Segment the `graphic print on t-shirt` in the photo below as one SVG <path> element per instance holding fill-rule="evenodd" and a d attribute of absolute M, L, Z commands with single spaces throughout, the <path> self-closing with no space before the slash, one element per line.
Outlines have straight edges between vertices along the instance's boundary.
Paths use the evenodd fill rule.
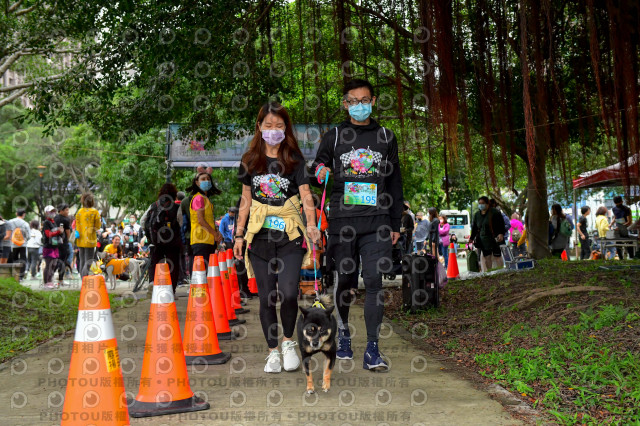
<path fill-rule="evenodd" d="M 382 158 L 382 154 L 369 148 L 352 149 L 351 151 L 341 155 L 340 158 L 346 175 L 355 176 L 368 176 L 377 175 L 379 172 L 380 163 Z"/>
<path fill-rule="evenodd" d="M 252 182 L 254 189 L 254 194 L 258 197 L 269 199 L 279 199 L 286 198 L 284 192 L 288 189 L 290 182 L 287 178 L 282 177 L 278 174 L 268 174 L 264 175 L 258 175 L 253 177 Z"/>

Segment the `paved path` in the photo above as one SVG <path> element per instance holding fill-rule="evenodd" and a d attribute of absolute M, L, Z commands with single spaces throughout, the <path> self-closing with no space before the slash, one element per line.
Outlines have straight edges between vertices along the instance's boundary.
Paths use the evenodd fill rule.
<path fill-rule="evenodd" d="M 396 333 L 389 322 L 383 327 L 380 345 L 393 366 L 389 373 L 372 373 L 362 369 L 361 362 L 365 343 L 363 312 L 360 305 L 352 307 L 352 323 L 357 328 L 354 340 L 354 361 L 338 361 L 334 371 L 332 387 L 329 392 L 305 396 L 305 379 L 302 371 L 267 374 L 262 371 L 267 350 L 258 319 L 258 300 L 248 301 L 251 313 L 243 315 L 248 324 L 237 328 L 242 338 L 233 342 L 221 342 L 221 350 L 234 354 L 231 362 L 221 366 L 211 366 L 189 369 L 192 390 L 211 403 L 211 410 L 195 413 L 131 420 L 132 424 L 176 425 L 181 424 L 292 424 L 360 424 L 505 425 L 520 424 L 487 394 L 472 387 L 470 383 L 442 370 L 441 366 Z M 68 371 L 72 336 L 45 344 L 0 367 L 0 415 L 6 425 L 59 424 Z M 145 316 L 149 310 L 149 299 L 132 302 L 132 307 L 120 310 L 113 315 L 126 389 L 132 396 L 137 394 L 147 326 Z M 187 302 L 187 287 L 180 287 L 177 307 L 183 328 Z M 321 373 L 319 367 L 315 374 L 316 388 L 320 388 Z M 128 289 L 128 285 L 120 283 L 121 291 Z"/>

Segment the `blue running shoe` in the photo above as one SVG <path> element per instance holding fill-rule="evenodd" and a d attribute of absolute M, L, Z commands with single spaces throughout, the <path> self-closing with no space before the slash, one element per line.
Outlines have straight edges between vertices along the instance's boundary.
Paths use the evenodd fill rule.
<path fill-rule="evenodd" d="M 389 368 L 388 364 L 383 360 L 379 351 L 378 343 L 374 341 L 369 341 L 364 355 L 363 366 L 364 369 L 377 372 L 387 372 Z"/>
<path fill-rule="evenodd" d="M 336 353 L 337 359 L 353 359 L 353 352 L 351 349 L 351 345 L 350 332 L 348 328 L 344 329 L 340 328 L 338 331 L 338 349 Z"/>

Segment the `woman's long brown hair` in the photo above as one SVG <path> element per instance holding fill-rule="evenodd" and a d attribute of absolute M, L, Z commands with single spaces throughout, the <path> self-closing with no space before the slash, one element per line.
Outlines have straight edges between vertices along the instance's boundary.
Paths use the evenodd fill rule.
<path fill-rule="evenodd" d="M 277 157 L 280 168 L 279 172 L 283 174 L 288 174 L 292 172 L 301 160 L 303 162 L 303 155 L 299 147 L 293 131 L 293 124 L 289 115 L 285 108 L 277 102 L 268 102 L 263 105 L 259 111 L 255 126 L 255 133 L 248 150 L 242 157 L 242 163 L 247 171 L 252 174 L 262 174 L 267 172 L 267 161 L 265 151 L 265 146 L 266 142 L 262 139 L 262 134 L 260 127 L 265 118 L 269 114 L 273 114 L 282 118 L 286 127 L 285 130 L 285 138 L 279 146 Z"/>

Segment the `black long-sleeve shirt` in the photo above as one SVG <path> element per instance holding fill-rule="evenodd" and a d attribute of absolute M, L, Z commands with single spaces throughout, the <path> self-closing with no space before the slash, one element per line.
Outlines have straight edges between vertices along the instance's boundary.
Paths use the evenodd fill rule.
<path fill-rule="evenodd" d="M 324 134 L 314 162 L 312 166 L 312 172 L 321 163 L 330 168 L 333 174 L 333 188 L 330 199 L 329 233 L 338 233 L 343 224 L 347 223 L 358 231 L 386 224 L 391 226 L 392 231 L 399 232 L 403 205 L 402 177 L 399 164 L 397 139 L 393 132 L 379 125 L 375 120 L 371 119 L 369 125 L 359 126 L 346 121 Z"/>

